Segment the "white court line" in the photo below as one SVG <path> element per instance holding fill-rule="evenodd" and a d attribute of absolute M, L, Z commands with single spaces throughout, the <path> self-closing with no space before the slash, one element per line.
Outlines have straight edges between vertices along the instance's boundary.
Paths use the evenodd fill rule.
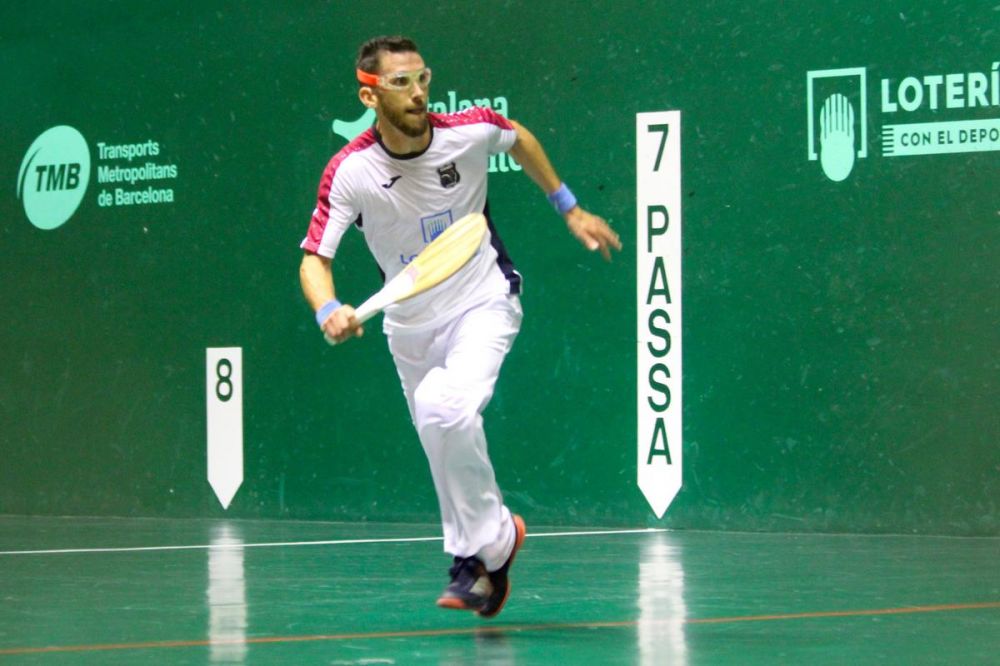
<path fill-rule="evenodd" d="M 240 544 L 208 544 L 169 546 L 155 546 L 108 548 L 91 548 L 0 551 L 0 556 L 25 555 L 74 554 L 85 553 L 113 553 L 200 550 L 216 550 L 254 548 L 365 544 L 443 541 L 443 537 L 412 537 L 408 538 L 345 539 L 339 540 L 288 542 L 271 542 Z M 538 533 L 528 533 L 527 538 L 610 535 L 641 534 L 668 532 L 661 528 L 644 528 L 637 529 Z"/>

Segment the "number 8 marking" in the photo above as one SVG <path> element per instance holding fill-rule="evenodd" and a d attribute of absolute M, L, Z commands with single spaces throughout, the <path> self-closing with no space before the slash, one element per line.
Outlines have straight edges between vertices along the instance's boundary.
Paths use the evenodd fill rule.
<path fill-rule="evenodd" d="M 216 368 L 217 381 L 216 388 L 216 395 L 221 402 L 227 402 L 232 398 L 233 392 L 233 385 L 231 380 L 232 374 L 232 363 L 227 359 L 223 358 L 218 361 Z M 221 388 L 227 387 L 224 393 Z"/>

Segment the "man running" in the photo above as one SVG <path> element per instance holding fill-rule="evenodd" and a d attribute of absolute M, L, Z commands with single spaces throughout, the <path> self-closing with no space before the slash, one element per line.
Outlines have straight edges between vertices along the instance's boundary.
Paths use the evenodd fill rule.
<path fill-rule="evenodd" d="M 352 307 L 337 300 L 331 265 L 344 232 L 353 224 L 360 229 L 386 280 L 391 279 L 440 232 L 467 214 L 480 211 L 487 219 L 489 229 L 477 254 L 453 276 L 427 292 L 386 308 L 383 326 L 415 427 L 428 460 L 440 508 L 445 551 L 454 556 L 450 583 L 436 602 L 440 607 L 471 610 L 486 618 L 499 614 L 510 592 L 509 568 L 526 534 L 524 521 L 504 505 L 489 456 L 481 415 L 493 394 L 500 368 L 519 331 L 522 315 L 519 297 L 521 281 L 492 221 L 487 201 L 488 155 L 507 151 L 548 197 L 573 234 L 589 249 L 610 258 L 610 248 L 621 250 L 620 239 L 604 220 L 583 210 L 558 177 L 537 139 L 523 126 L 480 106 L 450 115 L 427 112 L 431 74 L 413 41 L 403 37 L 376 37 L 361 46 L 356 65 L 360 102 L 376 112 L 376 124 L 335 154 L 321 176 L 317 203 L 304 241 L 300 275 L 303 291 L 324 334 L 339 342 L 364 334 Z"/>

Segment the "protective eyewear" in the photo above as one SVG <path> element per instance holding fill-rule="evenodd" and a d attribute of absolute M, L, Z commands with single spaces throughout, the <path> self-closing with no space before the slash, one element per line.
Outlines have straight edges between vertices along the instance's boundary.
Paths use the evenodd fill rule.
<path fill-rule="evenodd" d="M 432 72 L 430 68 L 407 72 L 403 71 L 381 75 L 377 75 L 365 72 L 359 69 L 356 73 L 358 81 L 364 85 L 375 87 L 376 86 L 395 91 L 407 91 L 416 83 L 422 88 L 427 88 L 431 81 Z"/>

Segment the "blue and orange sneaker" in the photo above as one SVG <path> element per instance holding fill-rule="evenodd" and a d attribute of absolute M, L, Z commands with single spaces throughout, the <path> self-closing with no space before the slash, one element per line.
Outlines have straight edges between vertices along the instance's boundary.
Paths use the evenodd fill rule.
<path fill-rule="evenodd" d="M 481 560 L 475 557 L 455 557 L 453 566 L 449 570 L 451 581 L 436 602 L 439 607 L 460 610 L 470 610 L 479 611 L 492 596 L 494 589 L 490 576 Z"/>
<path fill-rule="evenodd" d="M 517 515 L 513 515 L 515 529 L 515 542 L 507 561 L 495 572 L 488 572 L 482 561 L 475 557 L 455 557 L 453 566 L 449 570 L 452 581 L 437 600 L 438 607 L 461 610 L 472 610 L 482 617 L 493 617 L 500 612 L 509 596 L 511 587 L 508 573 L 511 565 L 526 536 L 526 528 L 523 519 Z"/>
<path fill-rule="evenodd" d="M 501 611 L 509 596 L 511 585 L 508 573 L 518 551 L 522 545 L 526 535 L 526 525 L 521 516 L 514 514 L 513 519 L 515 527 L 515 541 L 509 557 L 501 567 L 493 572 L 487 572 L 492 588 L 492 592 L 477 611 L 478 616 L 487 618 L 494 617 Z"/>

